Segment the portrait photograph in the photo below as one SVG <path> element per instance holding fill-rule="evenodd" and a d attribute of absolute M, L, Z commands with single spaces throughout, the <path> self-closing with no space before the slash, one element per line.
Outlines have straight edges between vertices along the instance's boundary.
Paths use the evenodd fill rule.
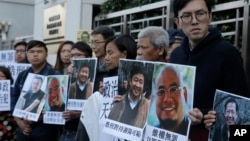
<path fill-rule="evenodd" d="M 195 80 L 195 67 L 189 66 L 166 63 L 155 63 L 154 68 L 153 76 L 151 86 L 152 84 L 152 92 L 150 102 L 150 106 L 149 113 L 147 119 L 147 126 L 145 135 L 143 139 L 149 138 L 157 140 L 165 140 L 166 138 L 165 136 L 155 135 L 154 137 L 154 131 L 163 132 L 165 135 L 170 134 L 171 139 L 175 139 L 178 141 L 187 140 L 190 126 L 191 122 L 187 115 L 188 111 L 192 109 L 193 107 L 194 84 Z"/>
<path fill-rule="evenodd" d="M 214 100 L 214 106 L 213 104 L 214 109 L 216 112 L 216 121 L 213 125 L 210 131 L 209 136 L 209 141 L 227 141 L 230 137 L 228 133 L 229 131 L 229 126 L 232 125 L 249 125 L 250 123 L 250 112 L 249 114 L 250 105 L 249 98 L 244 97 L 231 93 L 216 89 Z"/>

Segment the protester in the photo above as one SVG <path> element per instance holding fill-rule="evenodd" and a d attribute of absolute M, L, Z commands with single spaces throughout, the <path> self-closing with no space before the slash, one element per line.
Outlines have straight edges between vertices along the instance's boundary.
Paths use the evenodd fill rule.
<path fill-rule="evenodd" d="M 104 139 L 106 139 L 104 134 L 102 130 L 102 125 L 101 127 L 98 121 L 99 121 L 100 114 L 103 96 L 100 92 L 94 92 L 96 93 L 92 94 L 86 102 L 84 106 L 82 111 L 83 117 L 81 117 L 81 122 L 78 127 L 77 141 L 100 141 Z M 118 75 L 118 71 L 119 59 L 123 58 L 130 59 L 135 59 L 136 55 L 136 44 L 134 40 L 131 36 L 127 35 L 116 35 L 109 38 L 106 43 L 105 48 L 104 48 L 106 52 L 105 61 L 108 65 L 106 66 L 109 68 L 109 72 L 105 77 L 117 76 Z"/>
<path fill-rule="evenodd" d="M 99 91 L 100 82 L 102 83 L 103 78 L 108 72 L 107 65 L 106 67 L 105 60 L 105 46 L 106 40 L 110 37 L 115 35 L 115 32 L 111 27 L 104 25 L 100 26 L 99 26 L 92 31 L 91 36 L 91 46 L 94 52 L 94 53 L 98 60 L 96 74 L 95 80 L 94 87 L 93 91 Z"/>
<path fill-rule="evenodd" d="M 17 42 L 14 46 L 15 54 L 15 62 L 18 63 L 28 63 L 28 61 L 26 55 L 26 49 L 27 43 L 24 41 L 19 41 L 21 42 Z"/>
<path fill-rule="evenodd" d="M 16 139 L 16 131 L 17 125 L 12 115 L 12 111 L 14 107 L 14 103 L 12 99 L 11 100 L 11 111 L 1 111 L 0 114 L 0 132 L 4 134 L 0 134 L 0 140 L 3 141 L 15 141 Z M 4 66 L 0 66 L 0 80 L 10 80 L 10 84 L 12 85 L 14 81 L 11 74 L 10 70 L 8 68 Z M 12 98 L 13 90 L 11 87 L 10 95 Z"/>
<path fill-rule="evenodd" d="M 155 61 L 162 62 L 166 62 L 165 58 L 167 54 L 167 50 L 169 45 L 169 43 L 167 39 L 169 38 L 168 33 L 161 27 L 151 26 L 143 29 L 139 32 L 138 36 L 137 51 L 137 55 L 136 59 L 139 60 Z"/>
<path fill-rule="evenodd" d="M 67 74 L 67 69 L 68 67 L 71 63 L 70 57 L 71 57 L 70 55 L 71 49 L 74 44 L 72 41 L 65 41 L 60 44 L 57 52 L 57 56 L 55 66 L 54 68 L 61 72 L 61 74 Z"/>
<path fill-rule="evenodd" d="M 213 102 L 216 88 L 218 89 L 244 96 L 249 97 L 245 73 L 241 56 L 238 50 L 232 45 L 224 40 L 220 32 L 216 29 L 212 28 L 210 30 L 209 26 L 212 20 L 212 15 L 211 11 L 213 4 L 211 0 L 174 0 L 173 7 L 175 16 L 174 21 L 178 27 L 178 28 L 182 30 L 185 36 L 180 47 L 176 48 L 172 53 L 170 59 L 170 63 L 175 63 L 179 64 L 196 66 L 196 72 L 194 94 L 194 102 L 193 106 L 196 108 L 197 112 L 201 111 L 204 116 L 213 106 Z M 192 121 L 189 137 L 192 141 L 208 140 L 208 131 L 202 122 L 203 118 L 189 112 L 189 116 Z M 196 126 L 194 123 L 195 120 Z"/>
<path fill-rule="evenodd" d="M 66 122 L 63 128 L 62 134 L 60 136 L 60 141 L 75 141 L 76 133 L 77 133 L 77 129 L 81 112 L 80 111 L 70 110 L 65 110 L 62 115 Z M 92 56 L 92 50 L 89 45 L 83 42 L 78 42 L 74 44 L 71 50 L 71 60 L 75 59 L 86 58 L 91 58 Z M 73 82 L 77 80 L 75 76 L 75 74 L 73 74 L 73 65 L 71 64 L 68 68 L 68 73 L 71 77 L 71 82 Z M 68 91 L 72 91 L 74 92 L 69 92 L 71 96 L 68 97 L 70 97 L 74 95 L 76 96 L 77 91 L 73 90 L 70 88 L 71 90 Z M 86 99 L 91 95 L 89 94 L 90 95 L 85 95 L 85 99 Z"/>
<path fill-rule="evenodd" d="M 41 41 L 37 40 L 32 40 L 28 43 L 27 48 L 27 58 L 31 65 L 31 67 L 25 70 L 20 73 L 19 74 L 15 83 L 14 92 L 14 99 L 18 99 L 15 97 L 19 97 L 21 93 L 25 80 L 29 73 L 33 73 L 47 76 L 48 75 L 57 75 L 61 73 L 55 70 L 47 63 L 46 59 L 48 54 L 48 50 L 46 46 L 46 44 Z M 43 140 L 50 141 L 54 141 L 58 139 L 58 128 L 56 125 L 44 124 L 43 123 L 42 119 L 43 115 L 41 114 L 38 120 L 38 122 L 33 122 L 29 120 L 28 121 L 26 117 L 21 118 L 15 117 L 18 127 L 17 132 L 17 141 L 39 141 Z"/>
<path fill-rule="evenodd" d="M 181 43 L 184 36 L 184 35 L 181 30 L 177 29 L 168 29 L 167 31 L 169 35 L 169 46 L 167 50 L 166 60 L 168 63 L 172 52 L 175 48 L 179 47 Z"/>

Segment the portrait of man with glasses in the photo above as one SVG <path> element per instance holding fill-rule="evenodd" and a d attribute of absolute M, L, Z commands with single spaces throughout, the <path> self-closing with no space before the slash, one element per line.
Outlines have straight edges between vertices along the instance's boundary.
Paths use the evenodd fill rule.
<path fill-rule="evenodd" d="M 172 131 L 179 134 L 186 135 L 187 133 L 189 122 L 190 122 L 187 116 L 186 111 L 186 105 L 188 96 L 188 92 L 186 87 L 183 84 L 183 82 L 182 77 L 180 73 L 174 66 L 170 66 L 168 65 L 163 69 L 159 72 L 156 81 L 156 112 L 159 122 L 160 123 L 154 126 L 157 127 L 167 130 Z"/>

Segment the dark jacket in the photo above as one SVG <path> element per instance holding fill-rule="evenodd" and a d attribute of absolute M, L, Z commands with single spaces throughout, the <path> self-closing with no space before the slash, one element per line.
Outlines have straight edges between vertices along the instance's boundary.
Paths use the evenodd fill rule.
<path fill-rule="evenodd" d="M 58 129 L 56 125 L 44 124 L 43 125 L 43 121 L 37 121 L 39 122 L 34 122 L 32 125 L 32 130 L 29 136 L 30 138 L 34 137 L 47 136 L 54 136 L 56 133 L 57 135 L 57 129 Z M 28 75 L 28 73 L 33 73 L 35 72 L 31 69 L 33 68 L 31 67 L 26 70 L 25 70 L 19 74 L 15 83 L 14 92 L 13 96 L 17 98 L 15 98 L 13 99 L 17 100 L 18 96 L 19 97 L 24 84 L 25 80 Z M 59 71 L 55 70 L 48 64 L 46 64 L 46 66 L 38 73 L 37 74 L 48 76 L 46 75 L 59 75 L 60 73 Z M 22 130 L 19 127 L 17 131 L 18 133 L 19 134 L 23 134 Z M 14 101 L 15 104 L 18 101 Z"/>
<path fill-rule="evenodd" d="M 182 43 L 180 47 L 176 48 L 172 53 L 170 59 L 170 63 L 173 63 L 187 65 L 196 66 L 195 88 L 194 91 L 194 102 L 193 106 L 198 108 L 205 114 L 211 109 L 213 108 L 213 102 L 216 89 L 218 89 L 236 94 L 243 96 L 249 97 L 249 95 L 246 77 L 243 65 L 243 61 L 239 52 L 236 48 L 228 42 L 223 39 L 221 34 L 218 30 L 214 29 L 209 29 L 210 33 L 191 51 L 189 47 L 189 42 L 187 37 L 184 38 Z M 204 127 L 204 125 L 197 125 L 204 129 L 204 134 L 208 135 L 208 133 Z M 191 125 L 191 133 L 193 127 Z M 200 128 L 196 130 L 200 132 Z"/>

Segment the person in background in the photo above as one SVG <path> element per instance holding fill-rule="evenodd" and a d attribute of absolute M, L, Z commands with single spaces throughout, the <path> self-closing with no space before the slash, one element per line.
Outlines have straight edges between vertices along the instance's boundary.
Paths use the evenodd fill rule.
<path fill-rule="evenodd" d="M 71 57 L 70 55 L 71 49 L 74 44 L 72 41 L 65 41 L 60 44 L 57 52 L 57 56 L 55 66 L 54 68 L 61 72 L 61 74 L 67 74 L 67 68 L 71 63 L 70 57 Z"/>
<path fill-rule="evenodd" d="M 137 55 L 136 59 L 139 60 L 155 61 L 162 62 L 166 62 L 165 58 L 166 58 L 168 46 L 169 46 L 169 43 L 167 39 L 169 39 L 168 33 L 161 27 L 154 26 L 150 26 L 143 29 L 139 32 L 138 36 L 137 51 Z"/>
<path fill-rule="evenodd" d="M 16 131 L 17 125 L 12 115 L 12 111 L 13 109 L 15 104 L 13 100 L 11 99 L 11 111 L 1 111 L 0 114 L 0 132 L 3 134 L 0 134 L 0 140 L 3 141 L 16 141 Z M 10 84 L 12 85 L 14 80 L 13 79 L 10 71 L 7 67 L 3 66 L 0 66 L 0 81 L 3 80 L 10 80 Z M 12 97 L 13 91 L 13 88 L 11 88 L 10 95 Z"/>
<path fill-rule="evenodd" d="M 59 141 L 75 141 L 75 140 L 77 129 L 78 126 L 81 113 L 80 111 L 69 110 L 65 110 L 62 115 L 66 122 L 63 128 L 62 135 L 61 133 Z M 84 42 L 78 42 L 74 44 L 71 50 L 71 60 L 74 59 L 87 58 L 91 58 L 92 56 L 92 50 L 88 44 Z M 72 83 L 73 82 L 76 80 L 72 80 L 73 78 L 73 64 L 71 64 L 68 68 L 68 74 L 72 76 L 71 79 Z M 73 95 L 77 96 L 76 95 L 76 91 L 74 91 L 75 94 L 70 94 Z M 88 97 L 89 96 L 85 97 L 87 99 Z M 71 91 L 73 90 L 68 90 Z M 75 77 L 74 79 L 76 79 Z"/>
<path fill-rule="evenodd" d="M 115 31 L 110 27 L 105 25 L 101 26 L 100 26 L 94 29 L 91 34 L 91 46 L 95 55 L 97 58 L 98 59 L 97 68 L 95 80 L 93 91 L 99 91 L 99 87 L 101 82 L 99 81 L 102 81 L 104 76 L 108 73 L 108 71 L 107 67 L 105 63 L 105 44 L 108 38 L 115 35 Z"/>
<path fill-rule="evenodd" d="M 18 42 L 14 45 L 15 55 L 15 62 L 18 63 L 28 63 L 27 57 L 26 54 L 26 49 L 27 43 L 24 41 L 20 41 L 22 42 Z"/>
<path fill-rule="evenodd" d="M 167 31 L 169 35 L 169 46 L 167 50 L 166 61 L 169 62 L 170 56 L 172 52 L 175 48 L 179 47 L 184 36 L 184 35 L 181 30 L 177 29 L 168 29 Z"/>
<path fill-rule="evenodd" d="M 30 62 L 31 66 L 31 67 L 25 70 L 20 73 L 19 74 L 15 83 L 13 98 L 18 99 L 15 97 L 19 97 L 23 88 L 24 83 L 29 73 L 39 74 L 44 76 L 51 75 L 58 75 L 61 73 L 60 72 L 54 69 L 48 64 L 46 58 L 47 60 L 48 50 L 46 45 L 44 42 L 37 40 L 32 40 L 28 43 L 26 51 L 28 60 Z M 18 126 L 17 131 L 17 141 L 56 141 L 58 138 L 58 126 L 56 125 L 47 124 L 43 124 L 43 115 L 41 114 L 37 122 L 33 122 L 25 118 L 14 117 L 16 122 Z M 13 102 L 16 103 L 16 101 Z"/>
<path fill-rule="evenodd" d="M 172 53 L 169 62 L 179 64 L 195 66 L 196 68 L 196 72 L 194 94 L 194 100 L 193 107 L 195 107 L 197 111 L 195 112 L 202 112 L 202 115 L 206 115 L 213 107 L 214 96 L 217 89 L 237 94 L 242 96 L 249 97 L 248 87 L 242 59 L 238 50 L 231 44 L 223 39 L 221 34 L 216 28 L 208 28 L 212 20 L 212 14 L 211 10 L 213 6 L 213 1 L 209 0 L 174 0 L 173 4 L 174 16 L 174 21 L 178 28 L 182 30 L 185 35 L 180 47 L 176 48 Z M 189 139 L 192 141 L 208 140 L 208 132 L 203 123 L 203 116 L 198 116 L 189 112 L 188 114 L 191 116 L 192 124 L 190 128 Z"/>
<path fill-rule="evenodd" d="M 102 141 L 105 136 L 102 130 L 102 125 L 99 124 L 99 120 L 103 95 L 98 91 L 97 91 L 89 97 L 84 106 L 82 112 L 83 116 L 81 118 L 81 122 L 79 123 L 77 135 L 77 141 Z M 131 59 L 135 59 L 136 55 L 136 43 L 133 38 L 129 35 L 116 35 L 108 38 L 104 48 L 106 52 L 105 59 L 105 61 L 109 70 L 109 74 L 108 72 L 105 77 L 117 76 L 118 74 L 118 70 L 119 60 L 122 58 Z"/>

